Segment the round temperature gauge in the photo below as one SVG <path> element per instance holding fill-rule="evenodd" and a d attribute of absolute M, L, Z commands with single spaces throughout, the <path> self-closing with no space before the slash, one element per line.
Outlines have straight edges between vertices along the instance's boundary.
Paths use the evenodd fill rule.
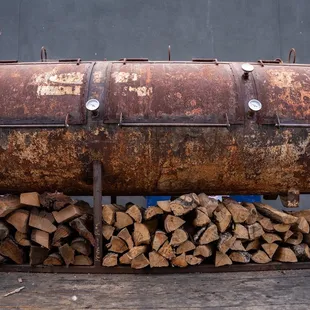
<path fill-rule="evenodd" d="M 87 101 L 86 104 L 86 109 L 90 111 L 94 111 L 98 109 L 100 105 L 99 101 L 96 99 L 91 99 Z"/>
<path fill-rule="evenodd" d="M 257 111 L 261 110 L 262 109 L 262 105 L 261 102 L 255 99 L 253 99 L 249 101 L 248 104 L 249 109 L 256 112 Z"/>

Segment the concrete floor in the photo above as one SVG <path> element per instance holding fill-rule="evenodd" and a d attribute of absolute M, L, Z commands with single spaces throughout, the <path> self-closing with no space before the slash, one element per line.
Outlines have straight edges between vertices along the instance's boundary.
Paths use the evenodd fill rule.
<path fill-rule="evenodd" d="M 48 274 L 0 273 L 0 309 L 130 309 L 236 309 L 279 309 L 283 310 L 294 309 L 310 309 L 310 270 L 293 270 L 289 271 L 278 271 L 206 274 L 140 275 L 132 275 Z M 2 295 L 22 286 L 26 286 L 21 292 L 7 297 Z M 22 279 L 22 283 L 18 283 L 18 278 Z"/>

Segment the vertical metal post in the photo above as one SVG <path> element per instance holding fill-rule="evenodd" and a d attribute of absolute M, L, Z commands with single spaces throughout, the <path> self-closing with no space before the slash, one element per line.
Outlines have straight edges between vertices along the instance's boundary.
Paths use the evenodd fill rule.
<path fill-rule="evenodd" d="M 94 266 L 101 266 L 102 258 L 102 241 L 103 243 L 102 236 L 102 167 L 101 162 L 97 160 L 93 162 L 93 197 L 94 219 L 94 234 L 96 243 L 94 250 Z"/>
<path fill-rule="evenodd" d="M 111 196 L 111 204 L 116 204 L 117 198 L 116 196 Z"/>

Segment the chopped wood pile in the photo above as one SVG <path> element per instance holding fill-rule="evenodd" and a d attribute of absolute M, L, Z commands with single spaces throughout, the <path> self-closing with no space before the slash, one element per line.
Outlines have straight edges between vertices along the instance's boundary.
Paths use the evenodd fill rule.
<path fill-rule="evenodd" d="M 30 193 L 23 193 L 19 196 L 5 195 L 0 197 L 0 263 L 9 263 L 37 265 L 67 265 L 93 265 L 93 249 L 95 242 L 93 234 L 93 215 L 92 208 L 86 203 L 82 201 L 73 201 L 70 197 L 58 192 L 54 193 L 45 193 L 41 195 L 35 192 Z"/>
<path fill-rule="evenodd" d="M 125 207 L 112 204 L 104 205 L 102 209 L 103 222 L 104 254 L 102 265 L 108 267 L 123 265 L 129 265 L 133 268 L 138 269 L 149 267 L 165 267 L 169 266 L 184 267 L 191 265 L 198 265 L 204 262 L 221 266 L 236 263 L 246 264 L 251 262 L 263 264 L 273 261 L 286 262 L 293 262 L 310 260 L 310 235 L 309 230 L 310 210 L 287 213 L 275 209 L 268 205 L 261 203 L 244 203 L 240 204 L 228 197 L 220 202 L 203 194 L 197 195 L 192 193 L 184 195 L 172 201 L 158 201 L 156 206 L 145 209 L 133 204 L 129 204 Z"/>

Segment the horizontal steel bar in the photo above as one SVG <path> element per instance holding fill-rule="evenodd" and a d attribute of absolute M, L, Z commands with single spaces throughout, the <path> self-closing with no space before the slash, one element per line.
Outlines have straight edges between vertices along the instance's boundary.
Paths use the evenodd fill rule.
<path fill-rule="evenodd" d="M 119 123 L 117 124 L 121 127 L 229 127 L 231 126 L 230 124 L 218 123 L 220 124 L 214 123 Z"/>
<path fill-rule="evenodd" d="M 298 124 L 294 123 L 296 124 L 293 123 L 289 124 L 282 123 L 278 124 L 275 124 L 275 127 L 281 128 L 282 127 L 295 127 L 299 128 L 297 127 L 304 128 L 310 128 L 310 124 L 300 124 L 296 123 Z"/>
<path fill-rule="evenodd" d="M 65 124 L 0 124 L 0 128 L 65 128 L 69 126 Z"/>
<path fill-rule="evenodd" d="M 267 271 L 274 270 L 287 270 L 310 269 L 310 262 L 285 263 L 275 262 L 264 264 L 256 264 L 252 263 L 246 264 L 235 264 L 227 266 L 216 267 L 210 264 L 203 264 L 196 266 L 189 266 L 185 268 L 170 267 L 156 268 L 133 269 L 130 267 L 123 266 L 115 267 L 89 266 L 72 266 L 68 267 L 62 266 L 40 266 L 18 265 L 0 265 L 0 272 L 23 272 L 46 273 L 79 273 L 102 274 L 168 274 L 191 273 L 210 273 L 233 272 Z"/>

